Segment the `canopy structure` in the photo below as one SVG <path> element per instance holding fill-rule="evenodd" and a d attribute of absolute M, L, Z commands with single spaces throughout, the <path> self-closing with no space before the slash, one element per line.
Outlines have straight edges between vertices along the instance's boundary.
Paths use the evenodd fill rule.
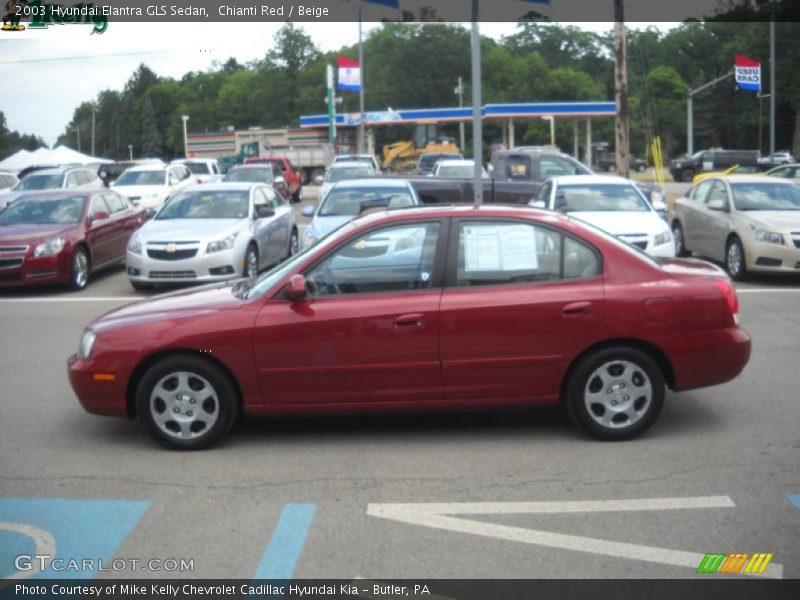
<path fill-rule="evenodd" d="M 21 150 L 0 162 L 0 170 L 16 172 L 31 166 L 84 165 L 96 165 L 113 162 L 112 160 L 96 157 L 81 153 L 71 148 L 62 145 L 52 149 L 40 148 L 32 152 Z"/>

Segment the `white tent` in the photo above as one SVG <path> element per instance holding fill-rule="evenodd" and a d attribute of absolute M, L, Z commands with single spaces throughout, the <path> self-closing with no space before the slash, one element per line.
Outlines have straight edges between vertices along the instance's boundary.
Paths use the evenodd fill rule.
<path fill-rule="evenodd" d="M 82 165 L 95 165 L 114 162 L 111 160 L 87 155 L 62 145 L 52 149 L 40 148 L 32 152 L 21 150 L 0 163 L 0 169 L 14 172 L 18 172 L 27 167 L 32 166 Z"/>
<path fill-rule="evenodd" d="M 9 171 L 16 173 L 29 165 L 28 158 L 32 152 L 22 149 L 0 162 L 0 170 Z"/>

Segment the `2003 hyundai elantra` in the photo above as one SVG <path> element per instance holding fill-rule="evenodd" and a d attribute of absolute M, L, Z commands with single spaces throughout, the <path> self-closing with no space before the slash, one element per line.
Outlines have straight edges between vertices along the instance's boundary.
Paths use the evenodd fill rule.
<path fill-rule="evenodd" d="M 238 412 L 259 415 L 312 412 L 491 407 L 564 402 L 578 425 L 601 439 L 633 438 L 652 425 L 662 408 L 666 387 L 679 391 L 722 383 L 738 376 L 750 357 L 750 338 L 738 325 L 738 299 L 730 280 L 718 267 L 697 260 L 655 259 L 603 232 L 570 217 L 536 209 L 486 206 L 416 208 L 367 214 L 260 277 L 157 296 L 107 313 L 88 325 L 68 365 L 71 384 L 85 409 L 92 413 L 141 418 L 148 432 L 164 446 L 179 449 L 207 448 L 228 433 Z"/>

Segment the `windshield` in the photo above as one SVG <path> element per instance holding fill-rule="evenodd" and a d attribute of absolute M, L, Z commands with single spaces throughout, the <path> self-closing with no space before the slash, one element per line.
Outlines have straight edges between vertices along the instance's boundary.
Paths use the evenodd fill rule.
<path fill-rule="evenodd" d="M 263 183 L 272 181 L 271 174 L 272 172 L 270 168 L 256 169 L 249 168 L 245 169 L 235 169 L 228 172 L 223 180 L 226 182 L 252 182 Z"/>
<path fill-rule="evenodd" d="M 55 189 L 61 187 L 62 175 L 60 174 L 31 174 L 23 178 L 12 190 L 16 191 Z"/>
<path fill-rule="evenodd" d="M 194 174 L 210 174 L 209 166 L 205 163 L 199 162 L 185 162 L 184 165 Z"/>
<path fill-rule="evenodd" d="M 345 187 L 334 187 L 326 197 L 318 212 L 318 216 L 357 216 L 364 210 L 377 207 L 388 207 L 395 208 L 412 206 L 416 203 L 408 188 L 394 187 L 378 188 L 374 187 L 357 189 Z"/>
<path fill-rule="evenodd" d="M 239 219 L 246 218 L 249 213 L 249 190 L 199 190 L 182 192 L 173 197 L 156 216 L 154 220 L 189 219 Z"/>
<path fill-rule="evenodd" d="M 21 198 L 7 208 L 0 216 L 0 225 L 37 224 L 73 224 L 78 223 L 82 215 L 85 200 L 83 196 L 69 196 L 47 199 Z"/>
<path fill-rule="evenodd" d="M 576 184 L 557 187 L 557 197 L 556 204 L 560 206 L 562 193 L 567 212 L 587 212 L 592 211 L 615 212 L 650 212 L 650 206 L 634 186 L 630 185 L 606 184 Z"/>
<path fill-rule="evenodd" d="M 771 182 L 731 183 L 734 205 L 737 211 L 795 211 L 800 210 L 800 187 L 793 184 L 783 184 Z"/>
<path fill-rule="evenodd" d="M 117 186 L 136 185 L 156 185 L 160 186 L 166 184 L 166 171 L 162 170 L 150 170 L 146 171 L 125 171 L 117 180 Z"/>
<path fill-rule="evenodd" d="M 331 168 L 325 176 L 325 182 L 332 183 L 374 175 L 374 171 L 370 167 L 365 165 L 366 166 Z"/>

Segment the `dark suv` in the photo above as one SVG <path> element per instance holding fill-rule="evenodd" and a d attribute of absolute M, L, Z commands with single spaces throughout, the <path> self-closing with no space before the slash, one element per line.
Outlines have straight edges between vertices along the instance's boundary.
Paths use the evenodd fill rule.
<path fill-rule="evenodd" d="M 690 157 L 685 156 L 671 161 L 669 169 L 674 181 L 691 182 L 697 173 L 725 170 L 735 165 L 754 166 L 758 164 L 758 152 L 747 150 L 733 150 L 712 149 L 698 151 Z"/>

